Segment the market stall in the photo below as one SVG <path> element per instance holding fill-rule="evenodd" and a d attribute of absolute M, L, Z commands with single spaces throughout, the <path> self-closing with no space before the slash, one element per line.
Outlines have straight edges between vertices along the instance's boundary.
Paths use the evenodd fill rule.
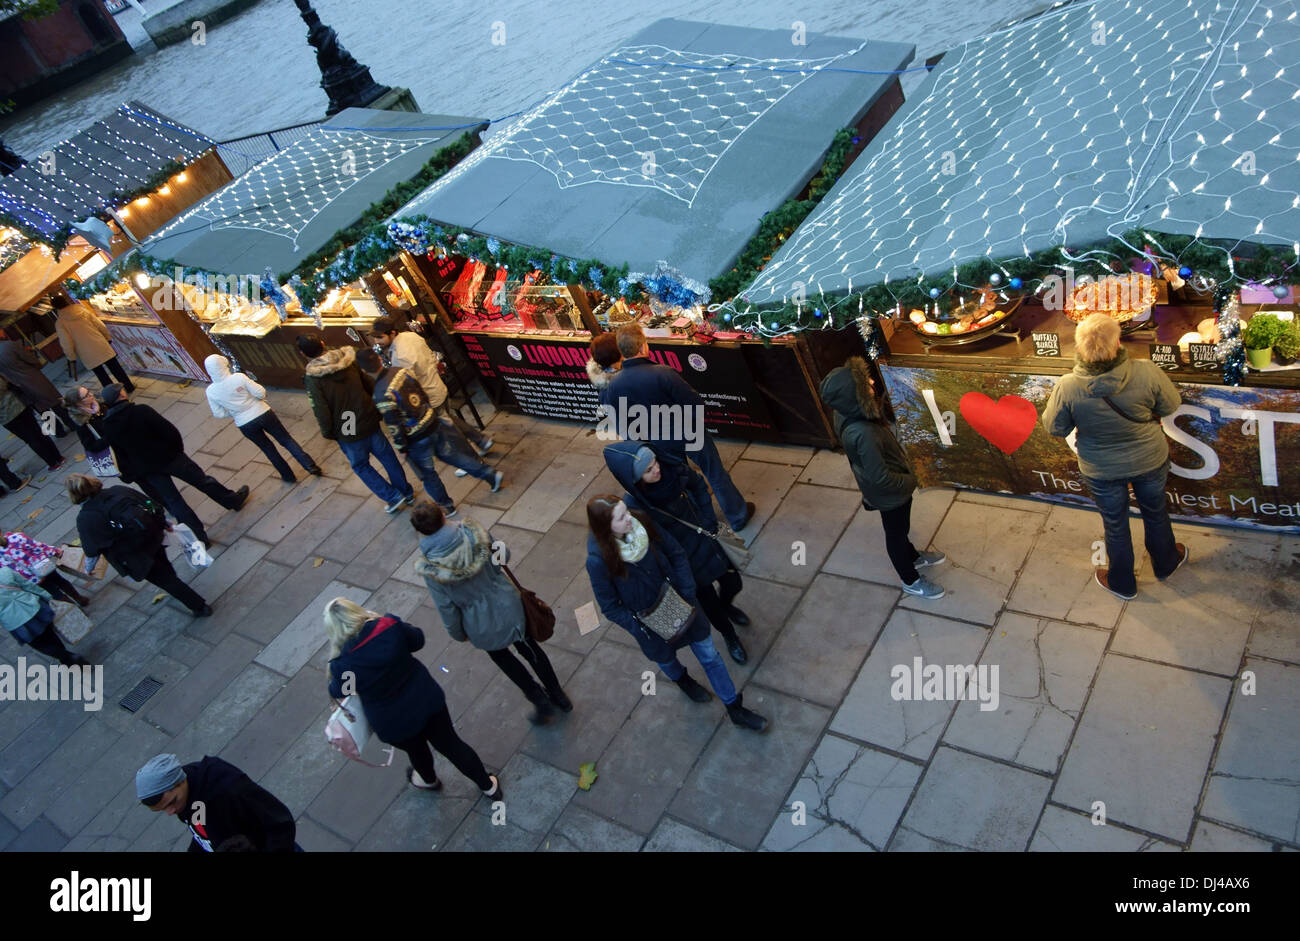
<path fill-rule="evenodd" d="M 635 320 L 647 331 L 654 359 L 679 371 L 706 400 L 708 428 L 715 433 L 754 440 L 829 443 L 832 432 L 814 391 L 826 366 L 862 344 L 855 331 L 761 342 L 706 317 L 710 301 L 734 293 L 757 235 L 778 242 L 903 101 L 896 75 L 913 57 L 913 46 L 808 34 L 792 46 L 790 31 L 750 29 L 664 19 L 641 31 L 483 145 L 477 153 L 391 217 L 414 312 L 453 336 L 497 403 L 546 417 L 592 420 L 598 400 L 583 368 L 592 335 Z"/>
<path fill-rule="evenodd" d="M 778 337 L 816 331 L 820 319 L 858 322 L 899 418 L 900 434 L 922 485 L 950 485 L 1090 506 L 1071 442 L 1049 436 L 1040 423 L 1042 409 L 1057 378 L 1072 367 L 1074 324 L 1094 312 L 1117 319 L 1128 357 L 1152 360 L 1169 371 L 1184 401 L 1162 424 L 1170 444 L 1169 508 L 1178 519 L 1283 530 L 1300 529 L 1300 330 L 1295 285 L 1300 282 L 1300 163 L 1300 102 L 1279 71 L 1258 64 L 1300 54 L 1300 23 L 1275 23 L 1263 8 L 1216 9 L 1210 1 L 1147 3 L 1155 30 L 1127 15 L 1120 0 L 1061 8 L 953 50 L 758 277 L 728 307 L 735 321 Z"/>

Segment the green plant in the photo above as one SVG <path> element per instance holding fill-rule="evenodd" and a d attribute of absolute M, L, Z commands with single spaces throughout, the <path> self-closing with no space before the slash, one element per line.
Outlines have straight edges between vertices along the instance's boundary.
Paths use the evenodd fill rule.
<path fill-rule="evenodd" d="M 1274 340 L 1273 347 L 1275 353 L 1288 359 L 1294 359 L 1300 356 L 1300 323 L 1293 319 L 1289 322 L 1282 322 L 1283 329 L 1279 336 Z"/>
<path fill-rule="evenodd" d="M 1276 315 L 1257 313 L 1248 320 L 1242 330 L 1242 337 L 1243 345 L 1248 349 L 1260 350 L 1272 348 L 1289 330 L 1289 325 L 1280 320 Z"/>

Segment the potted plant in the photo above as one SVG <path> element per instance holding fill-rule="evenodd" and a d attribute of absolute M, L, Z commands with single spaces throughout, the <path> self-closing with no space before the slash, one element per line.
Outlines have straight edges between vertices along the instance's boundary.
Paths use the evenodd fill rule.
<path fill-rule="evenodd" d="M 1272 350 L 1274 343 L 1288 331 L 1288 326 L 1272 314 L 1257 313 L 1248 320 L 1242 330 L 1242 339 L 1246 352 L 1247 361 L 1252 368 L 1261 369 L 1269 365 L 1272 360 Z"/>
<path fill-rule="evenodd" d="M 1294 320 L 1282 323 L 1283 329 L 1279 336 L 1274 340 L 1273 349 L 1276 355 L 1288 360 L 1293 360 L 1300 356 L 1300 322 Z"/>

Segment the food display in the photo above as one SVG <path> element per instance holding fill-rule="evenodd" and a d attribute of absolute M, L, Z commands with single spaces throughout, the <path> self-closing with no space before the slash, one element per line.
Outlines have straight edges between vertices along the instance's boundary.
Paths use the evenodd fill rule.
<path fill-rule="evenodd" d="M 1076 323 L 1095 313 L 1104 313 L 1122 324 L 1145 320 L 1149 315 L 1157 297 L 1155 280 L 1144 274 L 1133 272 L 1123 276 L 1111 276 L 1077 287 L 1071 296 L 1064 311 L 1067 317 Z"/>
<path fill-rule="evenodd" d="M 915 309 L 908 314 L 908 319 L 926 342 L 967 342 L 975 336 L 983 336 L 995 331 L 1014 311 L 1020 302 L 1019 298 L 1003 300 L 1000 294 L 993 290 L 983 290 L 946 315 Z"/>

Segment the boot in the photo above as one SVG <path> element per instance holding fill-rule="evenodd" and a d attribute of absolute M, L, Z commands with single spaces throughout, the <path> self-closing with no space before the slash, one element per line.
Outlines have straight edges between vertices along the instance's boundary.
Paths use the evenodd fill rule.
<path fill-rule="evenodd" d="M 712 698 L 709 691 L 692 679 L 687 673 L 683 673 L 682 677 L 674 681 L 686 695 L 695 702 L 700 703 L 709 702 Z"/>
<path fill-rule="evenodd" d="M 750 625 L 750 619 L 743 611 L 733 605 L 728 607 L 727 614 L 728 618 L 737 626 L 744 627 Z"/>
<path fill-rule="evenodd" d="M 533 688 L 526 692 L 526 696 L 535 708 L 533 712 L 529 717 L 529 721 L 535 725 L 547 725 L 555 715 L 555 708 L 547 694 L 540 686 L 534 684 Z"/>
<path fill-rule="evenodd" d="M 555 688 L 547 690 L 547 694 L 551 702 L 564 713 L 569 713 L 573 710 L 573 705 L 571 701 L 560 687 L 556 686 Z"/>
<path fill-rule="evenodd" d="M 726 706 L 729 717 L 734 724 L 761 733 L 767 726 L 767 720 L 761 716 L 743 707 L 743 695 L 738 693 L 736 700 L 731 704 Z"/>
<path fill-rule="evenodd" d="M 735 663 L 743 666 L 747 661 L 747 654 L 739 638 L 733 628 L 729 635 L 724 635 L 724 640 L 729 654 Z"/>

